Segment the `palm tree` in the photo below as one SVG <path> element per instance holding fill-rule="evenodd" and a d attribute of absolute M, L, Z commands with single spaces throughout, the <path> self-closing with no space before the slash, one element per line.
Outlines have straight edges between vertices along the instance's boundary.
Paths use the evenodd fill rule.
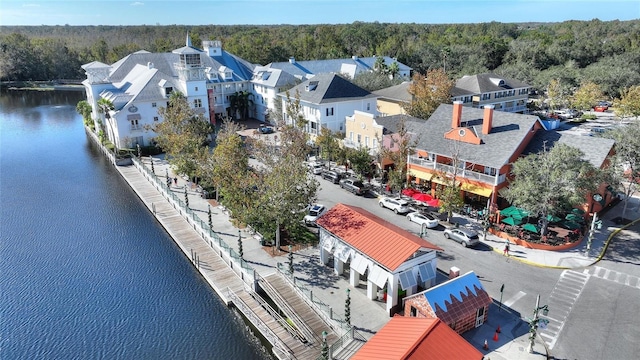
<path fill-rule="evenodd" d="M 111 121 L 110 122 L 111 117 L 110 112 L 114 110 L 115 108 L 113 104 L 109 99 L 101 98 L 97 103 L 98 111 L 104 115 L 105 121 L 109 124 L 110 130 L 110 134 L 109 138 L 112 138 L 114 135 L 114 130 L 113 132 Z M 104 132 L 104 124 L 97 119 L 97 128 L 98 126 L 102 127 L 102 131 Z"/>
<path fill-rule="evenodd" d="M 399 73 L 400 69 L 398 64 L 397 61 L 394 61 L 388 68 L 388 72 L 391 78 L 393 79 Z"/>
<path fill-rule="evenodd" d="M 86 126 L 90 126 L 90 124 L 92 109 L 89 103 L 85 100 L 82 100 L 77 103 L 76 110 L 83 118 L 83 122 Z"/>
<path fill-rule="evenodd" d="M 387 67 L 385 63 L 385 61 L 384 57 L 380 56 L 381 57 L 377 57 L 374 64 L 374 70 L 378 72 L 385 72 Z"/>
<path fill-rule="evenodd" d="M 241 91 L 230 95 L 230 105 L 231 115 L 239 115 L 239 119 L 243 120 L 249 117 L 249 110 L 253 105 L 252 94 L 246 91 Z"/>

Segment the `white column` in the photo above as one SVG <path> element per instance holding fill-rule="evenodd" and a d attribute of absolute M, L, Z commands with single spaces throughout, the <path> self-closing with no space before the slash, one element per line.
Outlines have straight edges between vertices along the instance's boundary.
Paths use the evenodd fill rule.
<path fill-rule="evenodd" d="M 391 309 L 398 303 L 398 280 L 395 275 L 391 281 L 387 281 L 387 296 L 386 309 L 388 314 L 390 314 Z"/>
<path fill-rule="evenodd" d="M 330 253 L 322 247 L 320 249 L 320 259 L 322 263 L 322 264 L 327 265 L 329 261 L 329 257 Z"/>
<path fill-rule="evenodd" d="M 344 263 L 335 256 L 334 257 L 334 270 L 337 275 L 342 275 L 344 270 Z"/>
<path fill-rule="evenodd" d="M 367 296 L 369 300 L 376 300 L 377 298 L 378 286 L 371 281 L 369 280 L 367 280 Z"/>
<path fill-rule="evenodd" d="M 350 285 L 354 287 L 357 287 L 359 284 L 360 275 L 357 271 L 352 268 L 350 270 Z"/>

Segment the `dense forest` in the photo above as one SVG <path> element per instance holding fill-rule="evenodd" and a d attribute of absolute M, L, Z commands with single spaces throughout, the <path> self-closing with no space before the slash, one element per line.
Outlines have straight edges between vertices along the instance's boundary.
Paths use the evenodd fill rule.
<path fill-rule="evenodd" d="M 285 61 L 292 56 L 299 60 L 345 58 L 355 55 L 363 57 L 382 55 L 394 57 L 421 73 L 442 67 L 453 80 L 464 75 L 490 71 L 525 82 L 539 89 L 545 89 L 552 80 L 558 80 L 569 92 L 584 82 L 595 82 L 607 96 L 616 98 L 624 88 L 640 84 L 640 20 L 626 21 L 606 21 L 592 20 L 555 23 L 497 23 L 432 25 L 424 24 L 364 23 L 340 24 L 251 26 L 247 25 L 219 26 L 212 25 L 192 26 L 173 25 L 167 26 L 0 26 L 0 81 L 48 80 L 61 79 L 85 79 L 80 65 L 93 61 L 99 61 L 110 64 L 135 51 L 166 52 L 184 46 L 187 31 L 191 37 L 194 46 L 199 47 L 202 40 L 221 40 L 225 50 L 256 64 Z"/>

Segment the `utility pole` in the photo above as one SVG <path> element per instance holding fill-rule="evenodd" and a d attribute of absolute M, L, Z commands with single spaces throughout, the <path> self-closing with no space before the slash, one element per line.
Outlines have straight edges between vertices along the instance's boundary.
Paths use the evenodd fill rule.
<path fill-rule="evenodd" d="M 540 300 L 540 294 L 537 295 L 536 305 L 534 310 L 532 319 L 528 319 L 530 328 L 529 332 L 532 334 L 529 337 L 530 342 L 528 348 L 528 353 L 533 353 L 533 349 L 536 336 L 539 325 L 544 329 L 548 323 L 548 320 L 539 318 L 539 311 L 541 310 L 543 311 L 543 315 L 547 315 L 549 310 L 547 305 L 539 306 Z"/>
<path fill-rule="evenodd" d="M 587 244 L 586 249 L 586 256 L 589 256 L 591 248 L 592 242 L 593 237 L 596 226 L 600 226 L 597 219 L 597 214 L 598 213 L 594 212 L 592 218 L 592 220 L 588 236 Z"/>

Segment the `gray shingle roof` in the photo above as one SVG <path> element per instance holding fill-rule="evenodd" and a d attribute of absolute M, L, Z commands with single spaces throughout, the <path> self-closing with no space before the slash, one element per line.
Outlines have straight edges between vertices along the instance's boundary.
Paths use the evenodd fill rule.
<path fill-rule="evenodd" d="M 411 102 L 412 96 L 409 92 L 410 81 L 406 81 L 406 82 L 386 88 L 372 92 L 382 98 L 400 102 Z"/>
<path fill-rule="evenodd" d="M 447 104 L 441 104 L 427 121 L 412 119 L 407 120 L 409 130 L 418 134 L 416 149 L 421 149 L 431 153 L 439 154 L 450 157 L 457 150 L 460 160 L 466 161 L 498 169 L 507 164 L 534 125 L 539 120 L 537 116 L 527 115 L 497 111 L 493 111 L 492 129 L 489 135 L 482 134 L 482 122 L 484 110 L 475 108 L 462 107 L 461 123 L 466 123 L 467 127 L 472 128 L 483 143 L 477 145 L 446 139 L 443 135 L 451 129 L 453 105 Z"/>
<path fill-rule="evenodd" d="M 577 148 L 584 153 L 584 159 L 590 162 L 594 167 L 601 168 L 607 156 L 612 149 L 615 143 L 614 139 L 569 134 L 565 132 L 552 130 L 550 131 L 538 131 L 527 147 L 526 147 L 522 154 L 525 155 L 542 152 L 545 146 L 549 149 L 557 144 L 563 144 Z"/>
<path fill-rule="evenodd" d="M 376 96 L 336 74 L 319 74 L 308 80 L 303 82 L 289 90 L 290 96 L 293 97 L 299 92 L 301 101 L 303 101 L 315 104 L 331 103 L 358 99 L 371 98 L 375 98 Z M 285 96 L 282 92 L 280 95 Z"/>
<path fill-rule="evenodd" d="M 409 122 L 413 122 L 418 123 L 424 122 L 424 120 L 410 116 L 401 114 L 396 114 L 398 115 L 394 115 L 378 117 L 375 119 L 376 123 L 383 126 L 385 130 L 385 134 L 389 133 L 393 134 L 398 132 L 398 125 L 403 118 L 404 118 L 408 127 Z"/>
<path fill-rule="evenodd" d="M 451 91 L 452 96 L 479 94 L 498 91 L 521 88 L 526 88 L 531 86 L 516 80 L 506 78 L 503 76 L 492 73 L 484 73 L 486 74 L 470 75 L 472 76 L 467 75 L 457 80 L 455 85 Z M 503 84 L 499 86 L 499 80 L 503 80 Z"/>

